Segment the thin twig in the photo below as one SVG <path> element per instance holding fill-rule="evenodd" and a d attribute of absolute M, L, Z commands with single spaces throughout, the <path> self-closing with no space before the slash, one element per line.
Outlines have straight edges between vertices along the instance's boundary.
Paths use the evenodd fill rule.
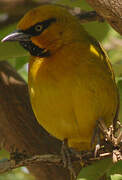
<path fill-rule="evenodd" d="M 82 12 L 76 15 L 79 19 L 81 23 L 86 23 L 95 21 L 104 22 L 104 19 L 95 12 L 97 11 L 85 11 L 87 12 L 83 11 L 85 12 L 80 11 Z"/>
<path fill-rule="evenodd" d="M 30 158 L 25 159 L 20 161 L 21 162 L 16 163 L 14 160 L 4 159 L 0 161 L 0 173 L 4 173 L 16 168 L 23 166 L 29 166 L 38 162 L 43 162 L 51 164 L 53 163 L 56 164 L 60 164 L 61 162 L 61 157 L 57 155 L 47 154 L 45 155 L 36 155 Z"/>
<path fill-rule="evenodd" d="M 96 157 L 94 157 L 94 151 L 83 151 L 79 153 L 75 154 L 75 156 L 71 156 L 72 164 L 74 161 L 77 162 L 81 161 L 85 163 L 83 164 L 88 164 L 89 162 L 93 163 L 95 161 L 103 159 L 108 157 L 112 157 L 113 158 L 113 162 L 117 162 L 118 160 L 122 160 L 121 143 L 122 137 L 122 133 L 119 133 L 117 137 L 114 137 L 113 131 L 113 127 L 112 124 L 108 130 L 106 126 L 105 127 L 104 121 L 100 120 L 99 122 L 99 126 L 101 130 L 105 137 L 105 144 L 102 144 L 105 146 L 101 146 L 101 148 L 99 151 L 99 155 Z M 38 162 L 42 162 L 47 164 L 48 165 L 54 164 L 56 165 L 63 166 L 62 156 L 60 155 L 49 154 L 43 155 L 35 155 L 31 157 L 28 157 L 23 151 L 22 153 L 17 150 L 13 149 L 10 155 L 10 159 L 4 159 L 0 161 L 0 173 L 4 173 L 16 168 L 23 166 L 30 166 L 35 164 Z M 118 127 L 121 128 L 121 126 Z"/>
<path fill-rule="evenodd" d="M 51 165 L 53 164 L 61 166 L 63 166 L 63 164 L 62 157 L 59 155 L 47 154 L 45 155 L 35 155 L 31 157 L 19 160 L 20 161 L 17 161 L 13 159 L 4 159 L 0 161 L 0 174 L 3 173 L 7 172 L 13 169 L 15 169 L 19 167 L 26 166 L 30 166 L 36 164 L 38 162 L 42 162 L 48 164 L 46 165 Z M 118 161 L 118 158 L 115 156 L 119 156 L 119 160 L 122 160 L 122 157 L 120 152 L 119 154 L 117 150 L 115 153 L 115 149 L 113 153 L 109 152 L 103 153 L 102 151 L 104 150 L 101 150 L 101 152 L 98 157 L 94 157 L 94 155 L 93 151 L 81 152 L 81 156 L 80 158 L 72 157 L 72 162 L 77 162 L 81 161 L 87 164 L 88 162 L 92 162 L 114 156 L 114 160 L 116 157 L 116 161 Z"/>

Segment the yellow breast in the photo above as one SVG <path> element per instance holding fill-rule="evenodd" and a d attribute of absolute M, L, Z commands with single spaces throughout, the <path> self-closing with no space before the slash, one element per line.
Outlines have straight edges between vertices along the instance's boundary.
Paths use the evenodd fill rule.
<path fill-rule="evenodd" d="M 89 149 L 94 127 L 96 122 L 99 118 L 103 118 L 107 126 L 112 122 L 116 112 L 117 104 L 117 93 L 116 86 L 110 66 L 107 61 L 107 57 L 102 55 L 92 46 L 83 49 L 79 42 L 62 48 L 54 55 L 50 57 L 46 58 L 38 58 L 32 57 L 30 61 L 29 70 L 29 90 L 33 109 L 37 119 L 40 124 L 52 135 L 56 137 L 61 140 L 68 139 L 68 143 L 70 147 L 76 148 L 78 150 Z"/>

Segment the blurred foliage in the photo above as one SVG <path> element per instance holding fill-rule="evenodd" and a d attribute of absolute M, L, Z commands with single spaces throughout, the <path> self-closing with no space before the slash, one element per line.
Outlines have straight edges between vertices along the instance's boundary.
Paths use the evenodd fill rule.
<path fill-rule="evenodd" d="M 83 171 L 82 169 L 79 175 L 78 180 L 99 180 L 99 178 L 103 176 L 110 168 L 112 165 L 112 160 L 110 159 L 103 159 L 105 160 L 101 160 L 96 162 L 92 165 L 90 165 L 85 168 L 83 168 Z"/>
<path fill-rule="evenodd" d="M 35 180 L 35 178 L 31 175 L 26 167 L 20 167 L 22 168 L 18 168 L 14 170 L 10 171 L 7 173 L 1 174 L 0 176 L 0 180 Z M 9 151 L 8 153 L 5 149 L 1 149 L 0 152 L 0 162 L 6 160 L 4 159 L 9 159 L 10 157 Z"/>
<path fill-rule="evenodd" d="M 34 180 L 35 178 L 31 175 L 29 173 L 27 169 L 23 167 L 22 168 L 18 168 L 14 170 L 4 174 L 0 175 L 0 180 Z"/>
<path fill-rule="evenodd" d="M 122 47 L 122 37 L 116 32 L 106 23 L 95 22 L 91 22 L 89 23 L 83 24 L 84 28 L 92 35 L 98 40 L 100 41 L 107 51 L 114 69 L 119 90 L 120 96 L 120 106 L 122 106 Z M 87 167 L 82 170 L 78 178 L 80 180 L 96 180 L 106 172 L 107 180 L 122 180 L 122 162 L 118 162 L 117 164 L 113 164 L 110 160 L 106 159 L 93 164 L 93 165 Z M 6 60 L 21 74 L 23 78 L 27 81 L 27 71 L 28 53 L 17 43 L 10 43 L 0 43 L 0 60 Z M 29 173 L 26 169 L 20 168 L 17 169 L 12 171 L 8 173 L 1 175 L 0 176 L 0 180 L 34 180 L 34 179 Z M 63 0 L 57 1 L 55 0 L 55 3 L 64 5 L 72 7 L 79 7 L 83 10 L 91 10 L 91 7 L 84 1 L 86 0 Z M 6 35 L 11 32 L 15 30 L 16 24 L 17 23 L 15 23 L 2 29 L 0 29 L 0 39 L 1 39 Z M 1 152 L 0 150 L 0 159 L 9 157 L 9 155 L 6 151 L 2 150 Z M 122 123 L 122 108 L 120 108 L 120 114 L 119 116 Z M 36 0 L 34 1 L 38 1 L 40 0 Z"/>

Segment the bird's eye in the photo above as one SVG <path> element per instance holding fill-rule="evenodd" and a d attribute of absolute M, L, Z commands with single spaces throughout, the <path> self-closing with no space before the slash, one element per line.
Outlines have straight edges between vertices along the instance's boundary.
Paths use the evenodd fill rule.
<path fill-rule="evenodd" d="M 38 32 L 42 31 L 42 27 L 43 29 L 42 25 L 39 25 L 39 24 L 35 26 L 35 30 Z"/>

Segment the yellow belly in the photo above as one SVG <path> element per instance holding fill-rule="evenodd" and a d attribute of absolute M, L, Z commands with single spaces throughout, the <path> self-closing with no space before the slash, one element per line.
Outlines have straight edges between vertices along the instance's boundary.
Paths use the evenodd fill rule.
<path fill-rule="evenodd" d="M 38 58 L 34 59 L 33 57 L 30 62 L 29 69 L 29 89 L 31 100 L 32 106 L 37 119 L 40 124 L 52 135 L 56 137 L 61 140 L 68 139 L 69 146 L 74 148 L 78 150 L 86 150 L 90 148 L 91 139 L 96 122 L 99 118 L 103 118 L 107 126 L 111 124 L 114 118 L 116 112 L 117 104 L 117 93 L 115 81 L 113 79 L 109 68 L 104 66 L 106 65 L 97 59 L 100 57 L 94 56 L 93 62 L 91 56 L 91 61 L 86 61 L 81 57 L 76 58 L 72 56 L 70 57 L 65 57 L 63 51 L 62 54 L 60 52 L 60 58 L 57 54 L 56 57 L 42 59 Z"/>

